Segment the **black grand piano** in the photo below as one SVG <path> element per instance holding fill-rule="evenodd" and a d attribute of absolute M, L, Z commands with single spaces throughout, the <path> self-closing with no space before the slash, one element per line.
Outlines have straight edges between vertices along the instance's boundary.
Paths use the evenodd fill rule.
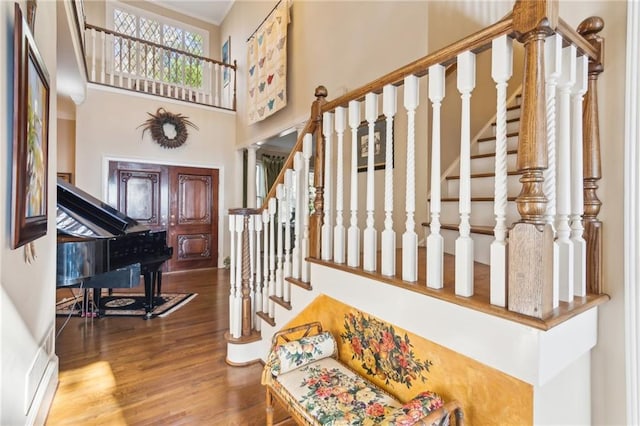
<path fill-rule="evenodd" d="M 103 288 L 111 289 L 137 286 L 140 282 L 140 275 L 144 277 L 146 319 L 150 317 L 153 309 L 156 287 L 160 293 L 162 264 L 172 256 L 173 248 L 166 245 L 166 231 L 153 231 L 117 210 L 65 181 L 58 179 L 57 184 L 57 266 L 56 287 L 74 286 L 94 290 L 93 303 L 99 307 L 100 295 Z M 88 313 L 88 298 L 85 290 L 83 314 Z"/>

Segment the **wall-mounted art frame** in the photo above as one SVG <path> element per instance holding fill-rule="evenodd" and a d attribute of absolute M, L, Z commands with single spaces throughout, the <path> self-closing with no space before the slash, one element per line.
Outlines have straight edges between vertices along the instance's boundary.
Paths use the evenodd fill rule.
<path fill-rule="evenodd" d="M 374 170 L 385 169 L 386 149 L 386 120 L 384 116 L 379 116 L 374 124 L 374 138 L 375 142 L 374 157 Z M 357 168 L 358 172 L 366 172 L 368 164 L 368 151 L 369 131 L 367 122 L 363 121 L 358 128 L 357 135 L 357 153 L 358 151 Z"/>
<path fill-rule="evenodd" d="M 22 14 L 20 7 L 16 2 L 15 7 L 14 34 L 13 119 L 13 159 L 12 182 L 12 248 L 17 248 L 46 234 L 47 230 L 47 214 L 49 111 L 49 99 L 50 95 L 49 76 L 32 34 Z"/>
<path fill-rule="evenodd" d="M 230 64 L 230 35 L 221 46 L 221 61 L 226 64 Z M 229 86 L 230 82 L 230 73 L 228 67 L 223 67 L 223 87 Z"/>

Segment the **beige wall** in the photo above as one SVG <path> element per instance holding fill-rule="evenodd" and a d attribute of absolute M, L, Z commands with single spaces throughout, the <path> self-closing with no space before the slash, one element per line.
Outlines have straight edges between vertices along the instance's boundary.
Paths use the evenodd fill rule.
<path fill-rule="evenodd" d="M 163 99 L 141 95 L 135 96 L 119 92 L 89 87 L 85 102 L 77 108 L 76 137 L 79 142 L 76 147 L 76 184 L 84 190 L 101 199 L 106 199 L 105 184 L 109 159 L 213 168 L 220 169 L 219 217 L 219 264 L 228 253 L 226 217 L 228 209 L 240 205 L 241 197 L 234 190 L 234 165 L 235 113 L 193 106 L 177 102 L 171 103 Z M 199 127 L 199 130 L 188 128 L 189 136 L 184 146 L 173 149 L 165 149 L 152 141 L 148 131 L 142 136 L 142 129 L 138 127 L 149 118 L 148 113 L 155 113 L 160 106 L 170 112 L 182 114 Z"/>
<path fill-rule="evenodd" d="M 0 122 L 0 143 L 4 148 L 0 150 L 0 169 L 4 170 L 0 177 L 0 197 L 5 201 L 4 208 L 0 209 L 0 221 L 2 228 L 0 235 L 0 352 L 1 362 L 0 387 L 1 391 L 0 412 L 0 424 L 17 425 L 35 421 L 35 415 L 42 401 L 38 398 L 29 412 L 26 395 L 33 397 L 33 391 L 41 378 L 41 390 L 53 380 L 57 380 L 56 372 L 49 370 L 50 377 L 37 367 L 33 375 L 34 382 L 31 393 L 25 380 L 40 349 L 47 338 L 53 340 L 55 315 L 56 221 L 55 187 L 56 175 L 57 118 L 56 95 L 56 18 L 56 6 L 54 2 L 38 2 L 35 39 L 48 71 L 50 80 L 50 105 L 48 167 L 48 221 L 47 234 L 33 242 L 37 257 L 33 263 L 25 263 L 23 247 L 11 251 L 11 208 L 7 203 L 11 198 L 11 172 L 12 168 L 11 147 L 12 110 L 7 105 L 11 105 L 13 82 L 6 71 L 13 58 L 11 52 L 14 17 L 14 2 L 0 2 L 0 30 L 5 36 L 0 43 L 0 57 L 4 61 L 0 71 Z M 52 351 L 51 362 L 57 366 L 57 360 Z M 26 2 L 20 2 L 22 10 L 26 12 Z"/>
<path fill-rule="evenodd" d="M 58 164 L 57 169 L 58 172 L 67 172 L 74 173 L 75 167 L 75 146 L 76 142 L 75 127 L 75 120 L 62 119 L 58 119 L 58 138 L 57 161 Z"/>
<path fill-rule="evenodd" d="M 209 32 L 209 57 L 213 59 L 220 60 L 220 48 L 221 44 L 220 31 L 220 27 L 211 23 L 194 18 L 160 6 L 149 1 L 133 0 L 122 0 L 123 3 L 187 24 L 205 30 Z M 106 0 L 91 0 L 84 2 L 85 12 L 87 23 L 101 27 L 106 28 Z"/>

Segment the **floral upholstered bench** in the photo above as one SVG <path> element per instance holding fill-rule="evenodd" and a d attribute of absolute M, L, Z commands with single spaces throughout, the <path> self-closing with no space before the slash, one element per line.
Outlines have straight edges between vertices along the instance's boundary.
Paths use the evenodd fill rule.
<path fill-rule="evenodd" d="M 274 335 L 270 354 L 263 371 L 262 382 L 266 387 L 266 405 L 267 425 L 273 425 L 273 399 L 277 399 L 298 423 L 304 425 L 412 425 L 416 424 L 431 425 L 463 425 L 462 411 L 458 403 L 454 401 L 444 404 L 441 398 L 433 392 L 423 392 L 407 403 L 401 402 L 353 371 L 338 360 L 337 344 L 331 333 L 322 331 L 321 323 L 316 322 L 280 331 Z"/>

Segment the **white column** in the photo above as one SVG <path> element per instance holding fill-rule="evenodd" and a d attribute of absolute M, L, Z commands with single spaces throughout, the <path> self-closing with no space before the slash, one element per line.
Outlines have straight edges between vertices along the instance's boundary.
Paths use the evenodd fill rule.
<path fill-rule="evenodd" d="M 347 238 L 347 266 L 356 267 L 360 266 L 360 230 L 358 226 L 357 212 L 358 208 L 358 173 L 357 168 L 359 152 L 358 151 L 358 138 L 357 133 L 360 122 L 360 104 L 356 101 L 350 101 L 348 106 L 349 112 L 348 111 L 349 126 L 351 130 L 351 174 L 350 197 L 350 205 L 351 215 Z"/>
<path fill-rule="evenodd" d="M 303 183 L 302 213 L 303 217 L 303 235 L 301 247 L 302 266 L 301 271 L 301 280 L 306 283 L 309 283 L 310 279 L 310 266 L 307 260 L 306 260 L 309 255 L 309 171 L 310 160 L 312 153 L 312 146 L 313 140 L 312 134 L 308 133 L 303 137 L 303 156 L 304 160 Z"/>
<path fill-rule="evenodd" d="M 94 82 L 96 81 L 96 31 L 93 27 L 91 30 L 91 37 L 92 47 L 91 51 L 92 55 L 91 64 L 91 81 Z"/>
<path fill-rule="evenodd" d="M 252 146 L 247 148 L 247 186 L 246 190 L 247 196 L 247 208 L 256 208 L 257 204 L 256 191 L 256 147 Z"/>
<path fill-rule="evenodd" d="M 269 208 L 262 211 L 262 221 L 264 224 L 264 236 L 263 251 L 264 255 L 263 270 L 263 289 L 262 312 L 269 315 L 269 297 L 270 293 L 269 288 L 270 287 L 269 280 L 269 268 L 270 264 L 269 245 L 269 227 L 270 219 Z"/>
<path fill-rule="evenodd" d="M 413 282 L 417 281 L 417 248 L 418 238 L 415 229 L 415 221 L 414 217 L 415 209 L 415 119 L 416 109 L 419 103 L 419 85 L 417 76 L 410 75 L 404 79 L 404 106 L 407 111 L 408 128 L 407 126 L 406 186 L 405 205 L 406 214 L 405 231 L 402 238 L 402 280 Z"/>
<path fill-rule="evenodd" d="M 323 197 L 324 201 L 323 208 L 324 208 L 323 223 L 321 229 L 321 258 L 328 261 L 332 259 L 333 245 L 333 226 L 332 213 L 333 205 L 332 201 L 333 189 L 333 158 L 332 153 L 333 131 L 333 114 L 328 112 L 323 114 L 323 133 L 325 140 L 325 149 L 324 190 Z"/>
<path fill-rule="evenodd" d="M 496 84 L 497 96 L 496 131 L 495 181 L 494 196 L 494 212 L 496 220 L 494 231 L 495 240 L 490 245 L 490 303 L 502 307 L 506 307 L 506 297 L 507 249 L 506 240 L 507 234 L 506 219 L 507 197 L 507 107 L 506 102 L 508 81 L 512 74 L 512 39 L 504 35 L 492 41 L 492 77 Z"/>
<path fill-rule="evenodd" d="M 345 263 L 345 229 L 343 221 L 344 199 L 343 187 L 344 183 L 344 134 L 346 127 L 345 107 L 337 107 L 335 111 L 335 129 L 337 134 L 336 171 L 336 224 L 334 230 L 334 235 L 333 239 L 334 247 L 333 260 L 337 263 Z"/>
<path fill-rule="evenodd" d="M 292 252 L 292 269 L 291 276 L 295 279 L 300 279 L 302 262 L 301 255 L 301 247 L 302 237 L 301 232 L 302 226 L 301 222 L 303 219 L 302 215 L 303 211 L 302 206 L 304 183 L 304 161 L 302 152 L 297 152 L 294 156 L 294 170 L 295 174 L 294 178 L 296 183 L 295 206 L 294 231 L 294 246 Z"/>
<path fill-rule="evenodd" d="M 277 262 L 276 269 L 276 289 L 275 293 L 276 297 L 281 298 L 283 297 L 283 271 L 284 273 L 283 254 L 284 250 L 283 243 L 283 224 L 286 208 L 284 198 L 284 185 L 279 183 L 276 187 L 277 210 L 276 221 L 276 234 L 277 238 L 276 245 L 276 258 Z"/>
<path fill-rule="evenodd" d="M 429 98 L 432 104 L 433 113 L 432 118 L 432 142 L 431 169 L 430 234 L 427 238 L 427 287 L 438 289 L 443 288 L 443 279 L 444 241 L 440 231 L 441 193 L 441 170 L 440 166 L 441 158 L 441 135 L 440 131 L 441 121 L 441 102 L 445 95 L 445 68 L 441 65 L 434 65 L 429 68 Z"/>
<path fill-rule="evenodd" d="M 552 228 L 555 235 L 556 193 L 556 136 L 557 132 L 556 107 L 556 91 L 558 79 L 561 75 L 562 71 L 562 38 L 559 34 L 555 34 L 546 38 L 545 43 L 546 110 L 547 124 L 547 136 L 548 168 L 543 172 L 544 180 L 544 191 L 547 201 L 545 220 Z M 559 307 L 559 248 L 557 240 L 554 239 L 553 248 L 553 308 Z"/>
<path fill-rule="evenodd" d="M 363 233 L 363 269 L 366 271 L 376 271 L 377 239 L 377 232 L 374 226 L 375 193 L 374 178 L 375 135 L 375 124 L 378 114 L 377 95 L 374 93 L 368 93 L 365 97 L 365 117 L 368 124 L 368 142 L 366 202 L 366 208 L 367 212 L 365 229 Z"/>
<path fill-rule="evenodd" d="M 459 236 L 456 240 L 455 247 L 455 294 L 467 297 L 473 295 L 474 265 L 474 243 L 470 236 L 470 225 L 469 221 L 471 205 L 470 187 L 471 183 L 470 174 L 470 104 L 471 92 L 475 86 L 475 54 L 468 51 L 458 55 L 458 73 L 457 84 L 462 100 L 461 123 L 460 156 L 460 178 L 459 211 L 460 215 Z"/>
<path fill-rule="evenodd" d="M 572 197 L 571 206 L 571 237 L 574 253 L 574 295 L 581 297 L 586 296 L 586 242 L 583 237 L 583 230 L 582 217 L 584 213 L 583 184 L 583 132 L 582 107 L 584 94 L 586 93 L 588 80 L 587 74 L 588 70 L 588 58 L 585 54 L 577 58 L 576 69 L 576 80 L 571 93 L 572 98 L 571 115 L 571 137 L 572 141 L 571 152 L 571 191 Z"/>
<path fill-rule="evenodd" d="M 274 319 L 275 311 L 275 306 L 271 296 L 276 296 L 276 275 L 275 271 L 276 265 L 275 232 L 275 228 L 277 221 L 275 216 L 277 208 L 275 198 L 270 198 L 268 202 L 269 220 L 269 294 L 269 316 Z"/>
<path fill-rule="evenodd" d="M 236 235 L 235 231 L 236 225 L 236 216 L 230 214 L 228 217 L 229 222 L 230 242 L 230 283 L 229 306 L 229 331 L 233 336 L 236 329 L 236 319 L 237 317 L 235 299 L 237 290 L 236 273 L 236 263 L 240 261 L 237 259 L 236 242 Z"/>
<path fill-rule="evenodd" d="M 236 215 L 235 218 L 236 222 L 235 227 L 237 239 L 236 246 L 236 290 L 234 296 L 234 309 L 235 315 L 234 324 L 235 328 L 232 332 L 232 336 L 236 338 L 241 337 L 242 331 L 242 296 L 241 292 L 242 284 L 242 233 L 244 230 L 244 221 L 242 215 Z"/>
<path fill-rule="evenodd" d="M 293 192 L 292 188 L 293 178 L 293 170 L 288 168 L 285 172 L 284 182 L 284 199 L 282 212 L 283 216 L 282 226 L 284 226 L 284 253 L 283 286 L 283 301 L 290 302 L 290 283 L 285 279 L 291 276 L 291 207 L 293 202 L 292 198 Z"/>
<path fill-rule="evenodd" d="M 570 172 L 571 157 L 570 152 L 571 141 L 570 128 L 570 101 L 571 89 L 575 81 L 576 61 L 576 49 L 573 45 L 563 49 L 562 56 L 563 63 L 561 76 L 558 83 L 559 91 L 558 129 L 557 148 L 556 181 L 557 186 L 556 191 L 557 200 L 556 213 L 557 211 L 556 222 L 559 263 L 559 300 L 567 302 L 572 301 L 574 296 L 574 262 L 573 245 L 570 239 L 569 217 L 571 213 Z"/>
<path fill-rule="evenodd" d="M 397 88 L 393 85 L 386 85 L 383 89 L 383 112 L 386 118 L 385 164 L 385 199 L 384 204 L 385 214 L 384 229 L 381 236 L 381 274 L 388 276 L 395 276 L 396 270 L 396 234 L 393 228 L 393 201 L 394 197 L 393 188 L 393 123 L 394 117 L 397 112 Z"/>
<path fill-rule="evenodd" d="M 254 311 L 258 312 L 263 311 L 263 281 L 262 279 L 263 275 L 262 265 L 261 234 L 263 227 L 263 214 L 258 214 L 253 216 L 255 227 L 255 231 L 256 235 L 254 251 L 255 261 L 255 303 Z M 260 331 L 262 322 L 256 319 L 255 324 L 256 331 Z"/>

